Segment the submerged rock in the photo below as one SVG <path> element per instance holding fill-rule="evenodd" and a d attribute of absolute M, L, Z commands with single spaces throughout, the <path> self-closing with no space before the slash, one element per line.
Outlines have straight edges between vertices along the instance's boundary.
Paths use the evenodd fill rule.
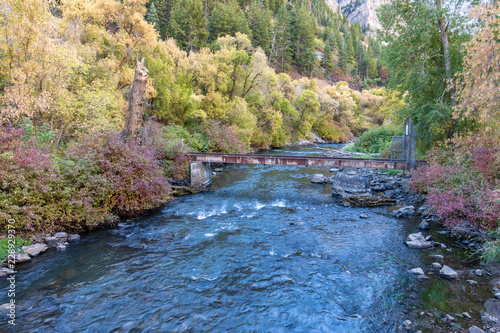
<path fill-rule="evenodd" d="M 406 245 L 411 248 L 422 249 L 429 248 L 433 246 L 433 242 L 428 241 L 422 234 L 420 231 L 419 233 L 409 234 L 405 242 Z"/>
<path fill-rule="evenodd" d="M 447 265 L 444 265 L 440 271 L 439 272 L 440 276 L 447 279 L 451 279 L 450 280 L 458 278 L 458 273 Z"/>
<path fill-rule="evenodd" d="M 371 187 L 370 182 L 368 178 L 357 174 L 355 171 L 350 170 L 348 171 L 339 172 L 335 177 L 332 177 L 332 194 L 339 195 L 343 197 L 356 196 L 367 195 L 371 195 Z"/>

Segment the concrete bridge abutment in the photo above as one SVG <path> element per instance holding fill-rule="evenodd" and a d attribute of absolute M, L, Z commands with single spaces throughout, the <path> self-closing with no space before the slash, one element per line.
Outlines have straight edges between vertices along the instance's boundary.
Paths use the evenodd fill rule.
<path fill-rule="evenodd" d="M 202 187 L 207 187 L 211 186 L 212 176 L 210 162 L 205 162 L 195 161 L 190 163 L 190 168 L 189 166 L 190 174 L 190 182 L 191 186 Z"/>

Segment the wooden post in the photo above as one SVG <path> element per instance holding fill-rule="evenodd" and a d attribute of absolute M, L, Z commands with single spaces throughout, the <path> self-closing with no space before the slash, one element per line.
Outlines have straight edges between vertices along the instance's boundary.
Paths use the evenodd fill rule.
<path fill-rule="evenodd" d="M 148 71 L 144 64 L 144 58 L 139 62 L 137 56 L 136 59 L 135 74 L 131 91 L 127 113 L 127 121 L 122 134 L 125 138 L 136 138 L 142 126 L 143 120 L 146 87 L 148 78 Z"/>

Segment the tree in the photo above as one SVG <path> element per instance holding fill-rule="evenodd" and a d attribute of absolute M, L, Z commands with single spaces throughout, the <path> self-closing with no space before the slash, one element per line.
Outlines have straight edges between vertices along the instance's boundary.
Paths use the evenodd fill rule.
<path fill-rule="evenodd" d="M 315 51 L 314 41 L 316 36 L 316 24 L 313 17 L 309 13 L 306 6 L 303 3 L 297 14 L 297 24 L 296 29 L 297 35 L 296 42 L 294 47 L 295 51 L 295 61 L 302 69 L 302 70 L 310 75 L 316 66 L 317 58 Z"/>
<path fill-rule="evenodd" d="M 170 15 L 170 25 L 169 36 L 170 36 L 176 39 L 178 45 L 188 51 L 197 50 L 204 46 L 208 37 L 207 25 L 208 21 L 204 14 L 202 0 L 178 0 L 175 4 Z"/>
<path fill-rule="evenodd" d="M 135 75 L 129 100 L 129 104 L 127 114 L 127 121 L 122 135 L 127 138 L 136 138 L 142 126 L 143 120 L 146 88 L 148 79 L 148 71 L 144 64 L 144 58 L 140 61 L 136 59 Z"/>
<path fill-rule="evenodd" d="M 456 118 L 470 118 L 477 121 L 480 125 L 491 127 L 496 125 L 498 130 L 500 115 L 500 42 L 498 38 L 500 34 L 500 7 L 497 5 L 482 5 L 473 9 L 470 14 L 471 18 L 479 20 L 480 27 L 475 35 L 472 39 L 466 46 L 466 54 L 463 60 L 464 71 L 456 74 L 457 80 L 457 96 L 460 102 L 454 110 L 454 114 Z"/>
<path fill-rule="evenodd" d="M 291 17 L 286 4 L 283 4 L 280 8 L 276 16 L 275 21 L 273 33 L 274 36 L 272 46 L 271 54 L 271 58 L 277 63 L 275 67 L 281 68 L 283 71 L 286 64 L 290 63 L 293 53 L 291 42 Z"/>
<path fill-rule="evenodd" d="M 453 75 L 461 70 L 461 61 L 460 46 L 468 37 L 468 33 L 461 24 L 463 18 L 459 10 L 451 12 L 450 7 L 440 8 L 434 1 L 426 0 L 409 1 L 405 0 L 397 0 L 382 6 L 379 11 L 379 18 L 383 28 L 383 39 L 387 44 L 385 55 L 385 62 L 391 74 L 389 82 L 390 87 L 399 90 L 401 94 L 406 94 L 406 105 L 398 113 L 401 120 L 410 114 L 415 123 L 422 149 L 427 149 L 435 141 L 452 136 L 458 128 L 452 117 L 452 94 L 448 91 L 447 80 L 449 75 Z M 444 49 L 448 49 L 448 57 L 445 56 Z M 448 26 L 442 27 L 442 22 L 447 22 Z M 448 45 L 442 42 L 447 37 Z M 458 6 L 459 2 L 450 4 Z"/>
<path fill-rule="evenodd" d="M 271 12 L 262 4 L 258 2 L 254 1 L 251 8 L 247 12 L 248 21 L 252 31 L 252 42 L 255 47 L 260 47 L 267 53 L 265 54 L 270 54 L 271 48 L 271 33 L 272 29 L 271 18 L 272 20 Z"/>
<path fill-rule="evenodd" d="M 147 11 L 147 14 L 146 19 L 149 23 L 153 25 L 158 32 L 160 32 L 160 20 L 158 14 L 158 12 L 156 8 L 155 1 L 151 1 L 153 2 L 151 4 Z"/>
<path fill-rule="evenodd" d="M 296 128 L 299 133 L 303 136 L 310 132 L 315 119 L 316 119 L 320 104 L 318 101 L 318 95 L 313 91 L 306 89 L 302 93 L 296 100 L 295 105 L 299 113 L 299 118 L 296 124 Z"/>
<path fill-rule="evenodd" d="M 211 39 L 215 40 L 219 37 L 222 37 L 226 35 L 234 36 L 236 32 L 240 32 L 249 36 L 251 36 L 251 32 L 245 15 L 235 0 L 228 0 L 230 1 L 217 3 L 212 12 L 209 19 L 209 30 Z"/>

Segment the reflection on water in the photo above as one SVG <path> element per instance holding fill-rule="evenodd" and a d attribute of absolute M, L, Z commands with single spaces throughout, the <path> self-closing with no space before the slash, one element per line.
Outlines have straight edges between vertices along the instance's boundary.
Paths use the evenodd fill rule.
<path fill-rule="evenodd" d="M 79 244 L 68 248 L 67 252 L 52 251 L 19 268 L 17 297 L 20 316 L 16 323 L 26 332 L 159 332 L 163 331 L 196 332 L 209 331 L 256 332 L 367 332 L 394 331 L 403 318 L 402 310 L 417 283 L 404 272 L 420 262 L 420 253 L 405 247 L 402 243 L 406 231 L 403 223 L 386 215 L 385 209 L 357 209 L 341 207 L 332 200 L 330 185 L 314 185 L 310 183 L 311 175 L 318 172 L 328 174 L 328 170 L 280 166 L 258 166 L 235 165 L 213 179 L 213 191 L 180 198 L 153 214 L 125 222 L 116 229 L 97 232 L 83 237 Z M 281 150 L 274 153 L 321 155 L 321 149 L 308 148 Z M 6 283 L 2 283 L 2 301 L 6 302 Z M 358 217 L 362 212 L 370 216 L 367 220 Z"/>

